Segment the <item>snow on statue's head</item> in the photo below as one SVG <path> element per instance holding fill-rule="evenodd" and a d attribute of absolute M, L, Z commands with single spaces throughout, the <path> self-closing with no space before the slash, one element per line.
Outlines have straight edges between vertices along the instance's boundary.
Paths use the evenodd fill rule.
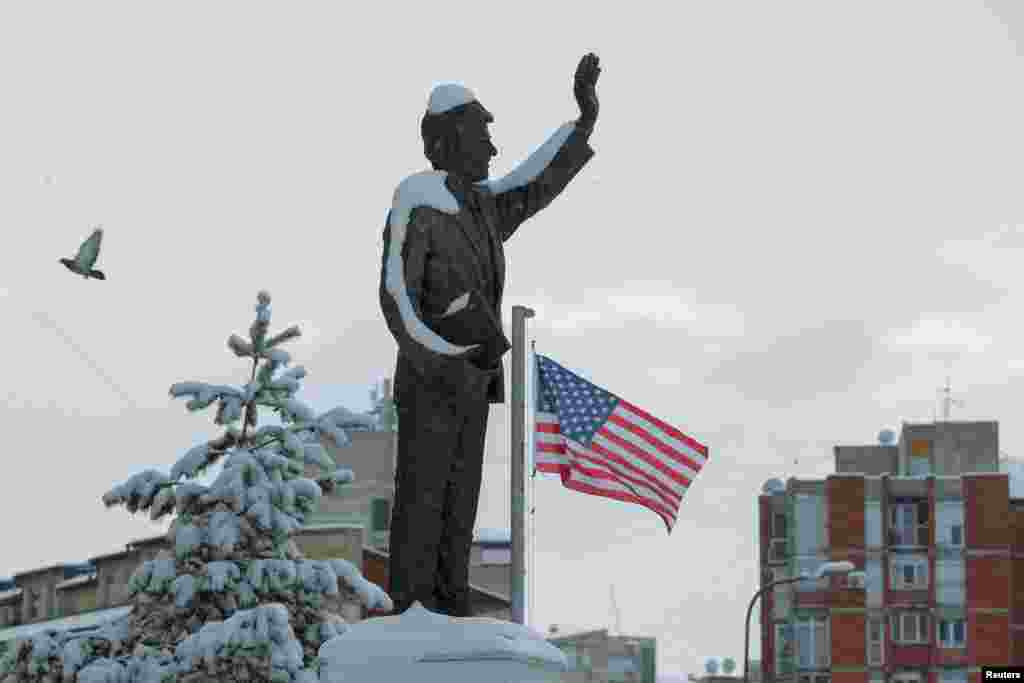
<path fill-rule="evenodd" d="M 421 122 L 421 133 L 424 144 L 424 152 L 435 170 L 441 170 L 477 182 L 488 178 L 490 159 L 498 153 L 491 140 L 487 127 L 495 118 L 481 105 L 472 91 L 459 84 L 449 83 L 435 87 L 430 96 L 427 110 Z"/>

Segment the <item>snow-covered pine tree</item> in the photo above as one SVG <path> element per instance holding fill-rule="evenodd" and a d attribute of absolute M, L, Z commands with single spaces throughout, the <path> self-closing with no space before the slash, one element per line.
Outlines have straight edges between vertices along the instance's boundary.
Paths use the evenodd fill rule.
<path fill-rule="evenodd" d="M 148 683 L 233 681 L 318 682 L 317 652 L 323 642 L 347 630 L 343 619 L 326 608 L 325 597 L 339 595 L 339 581 L 369 608 L 392 610 L 392 601 L 380 587 L 365 580 L 356 566 L 342 559 L 318 561 L 305 559 L 290 537 L 315 509 L 322 494 L 353 480 L 351 470 L 339 469 L 319 441 L 324 437 L 340 447 L 350 443 L 345 428 L 372 426 L 373 419 L 339 407 L 320 416 L 294 397 L 306 372 L 301 366 L 282 371 L 291 359 L 279 346 L 301 334 L 296 326 L 268 338 L 270 295 L 261 291 L 248 341 L 233 334 L 227 344 L 237 356 L 253 360 L 250 381 L 241 387 L 189 382 L 172 385 L 171 397 L 191 397 L 187 409 L 196 412 L 217 403 L 215 423 L 227 428 L 222 437 L 191 449 L 174 464 L 169 477 L 153 469 L 136 474 L 103 496 L 105 506 L 123 505 L 131 512 L 148 511 L 153 521 L 175 513 L 168 536 L 174 548 L 139 566 L 129 581 L 134 607 L 129 615 L 82 632 L 50 631 L 15 643 L 0 664 L 0 682 Z M 193 480 L 222 458 L 226 458 L 220 474 L 209 488 Z M 281 418 L 282 426 L 258 426 L 260 409 L 274 410 Z M 317 465 L 330 473 L 316 480 L 303 477 L 306 464 Z"/>

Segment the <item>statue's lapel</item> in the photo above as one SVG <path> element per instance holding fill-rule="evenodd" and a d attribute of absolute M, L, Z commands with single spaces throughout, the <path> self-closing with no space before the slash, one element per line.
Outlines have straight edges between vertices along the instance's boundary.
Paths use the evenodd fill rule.
<path fill-rule="evenodd" d="M 480 282 L 484 281 L 483 263 L 485 246 L 481 241 L 482 236 L 479 227 L 474 224 L 473 217 L 463 201 L 460 210 L 456 217 L 457 222 L 466 242 L 469 246 L 468 250 L 472 257 L 472 266 Z"/>
<path fill-rule="evenodd" d="M 454 217 L 468 247 L 467 252 L 471 262 L 469 266 L 475 274 L 478 283 L 482 286 L 486 281 L 483 265 L 485 258 L 484 249 L 489 248 L 483 241 L 484 237 L 481 233 L 481 229 L 486 229 L 486 226 L 475 226 L 472 212 L 467 205 L 469 201 L 467 187 L 457 178 L 449 176 L 448 181 L 449 188 L 459 205 L 459 211 Z"/>

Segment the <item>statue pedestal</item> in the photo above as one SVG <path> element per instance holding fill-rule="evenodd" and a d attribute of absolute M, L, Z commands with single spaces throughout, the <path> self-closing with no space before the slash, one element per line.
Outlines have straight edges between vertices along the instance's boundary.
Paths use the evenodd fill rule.
<path fill-rule="evenodd" d="M 364 683 L 368 681 L 434 683 L 479 683 L 484 680 L 505 683 L 556 683 L 567 668 L 567 662 L 562 652 L 537 633 L 521 625 L 489 618 L 455 618 L 429 611 L 418 602 L 401 615 L 372 618 L 350 625 L 347 632 L 323 644 L 318 652 L 321 662 L 320 680 L 324 683 Z"/>

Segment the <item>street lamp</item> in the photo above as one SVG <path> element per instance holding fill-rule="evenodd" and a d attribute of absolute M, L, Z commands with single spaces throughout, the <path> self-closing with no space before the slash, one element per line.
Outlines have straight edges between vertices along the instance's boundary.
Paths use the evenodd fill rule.
<path fill-rule="evenodd" d="M 774 581 L 763 586 L 758 590 L 750 601 L 746 615 L 745 636 L 745 650 L 744 683 L 749 683 L 749 670 L 750 666 L 749 651 L 749 635 L 750 621 L 752 610 L 758 598 L 766 591 L 776 586 L 791 583 L 795 583 L 813 579 L 808 573 L 802 573 L 798 576 Z M 820 567 L 813 578 L 819 579 L 831 576 L 848 574 L 856 568 L 850 561 L 839 561 L 837 562 L 826 562 Z M 765 669 L 762 664 L 762 671 Z"/>

